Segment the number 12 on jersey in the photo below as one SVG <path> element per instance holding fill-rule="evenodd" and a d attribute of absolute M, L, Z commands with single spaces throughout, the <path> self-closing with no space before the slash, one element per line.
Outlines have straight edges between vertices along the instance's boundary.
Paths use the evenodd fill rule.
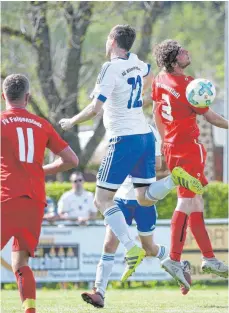
<path fill-rule="evenodd" d="M 127 80 L 127 83 L 132 86 L 131 94 L 129 99 L 127 108 L 129 109 L 133 108 L 142 107 L 142 101 L 140 100 L 142 89 L 142 81 L 140 76 L 139 75 L 136 77 L 132 77 Z"/>
<path fill-rule="evenodd" d="M 17 132 L 19 147 L 19 160 L 22 162 L 33 163 L 34 155 L 34 142 L 33 129 L 31 128 L 26 128 L 27 134 L 27 145 L 28 149 L 27 156 L 26 155 L 25 138 L 23 130 L 23 128 L 19 127 L 16 128 Z"/>

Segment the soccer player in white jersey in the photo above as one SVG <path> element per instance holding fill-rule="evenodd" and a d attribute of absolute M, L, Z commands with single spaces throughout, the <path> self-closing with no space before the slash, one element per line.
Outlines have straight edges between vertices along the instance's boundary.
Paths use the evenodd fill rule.
<path fill-rule="evenodd" d="M 155 204 L 149 207 L 140 206 L 137 202 L 131 177 L 129 175 L 116 193 L 114 199 L 125 216 L 126 222 L 129 226 L 132 225 L 132 221 L 135 220 L 142 247 L 146 252 L 146 257 L 156 257 L 161 261 L 167 258 L 169 250 L 166 247 L 155 243 L 153 237 L 153 233 L 156 226 L 157 216 L 157 212 Z M 104 298 L 110 275 L 112 271 L 115 259 L 115 254 L 119 245 L 119 241 L 112 231 L 108 224 L 106 226 L 106 232 L 103 247 L 103 251 L 99 262 L 97 266 L 95 286 L 91 292 L 85 292 L 81 295 L 84 301 L 98 308 L 104 307 Z M 155 145 L 156 169 L 161 169 L 161 142 L 160 137 L 155 128 L 151 127 L 155 137 L 156 141 Z M 187 261 L 183 261 L 188 268 L 190 265 Z M 183 265 L 183 270 L 186 270 Z"/>
<path fill-rule="evenodd" d="M 111 30 L 106 43 L 106 54 L 111 60 L 104 64 L 98 78 L 92 95 L 94 100 L 78 114 L 69 119 L 62 119 L 59 123 L 64 130 L 68 130 L 75 125 L 95 117 L 103 108 L 103 115 L 104 125 L 110 137 L 110 143 L 107 153 L 102 162 L 97 177 L 97 186 L 95 194 L 95 205 L 103 215 L 106 222 L 118 239 L 125 247 L 127 251 L 126 256 L 127 266 L 121 280 L 125 281 L 134 271 L 146 254 L 145 250 L 136 245 L 130 235 L 123 213 L 113 199 L 116 192 L 128 175 L 132 175 L 132 181 L 134 185 L 136 198 L 141 206 L 151 206 L 164 197 L 180 182 L 196 193 L 203 194 L 203 188 L 199 181 L 180 168 L 175 168 L 171 175 L 155 183 L 155 144 L 154 137 L 145 118 L 142 107 L 143 103 L 142 94 L 143 85 L 150 71 L 151 66 L 138 59 L 137 55 L 129 52 L 135 40 L 136 34 L 134 29 L 128 25 L 117 25 Z"/>
<path fill-rule="evenodd" d="M 151 256 L 156 257 L 160 260 L 165 259 L 168 255 L 168 251 L 165 246 L 155 244 L 153 240 L 153 232 L 156 226 L 157 214 L 155 205 L 148 207 L 141 207 L 136 200 L 133 184 L 130 176 L 128 176 L 115 194 L 115 201 L 121 209 L 129 226 L 132 224 L 133 218 L 136 222 L 142 246 L 146 252 L 146 256 Z M 113 268 L 115 255 L 119 244 L 119 241 L 112 231 L 108 224 L 106 226 L 106 234 L 104 240 L 103 251 L 97 267 L 95 286 L 91 293 L 86 292 L 82 293 L 83 300 L 99 308 L 104 307 L 104 298 L 109 278 Z M 160 169 L 161 163 L 160 141 L 159 136 L 156 136 L 156 145 L 155 143 L 156 151 L 156 169 Z"/>

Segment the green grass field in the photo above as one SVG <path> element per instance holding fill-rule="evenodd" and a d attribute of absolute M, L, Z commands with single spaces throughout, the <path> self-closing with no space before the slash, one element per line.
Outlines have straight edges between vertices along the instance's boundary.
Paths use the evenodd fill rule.
<path fill-rule="evenodd" d="M 109 290 L 106 295 L 106 307 L 100 311 L 106 313 L 160 313 L 224 313 L 228 312 L 227 288 L 220 287 L 195 289 L 190 292 L 188 296 L 182 296 L 177 289 L 159 288 L 151 289 Z M 74 290 L 49 290 L 45 291 L 37 291 L 37 313 L 77 313 L 98 312 L 99 309 L 97 309 L 87 304 L 82 301 L 80 295 L 82 291 Z M 1 303 L 2 313 L 22 313 L 21 305 L 17 291 L 10 291 L 2 290 L 2 305 Z"/>

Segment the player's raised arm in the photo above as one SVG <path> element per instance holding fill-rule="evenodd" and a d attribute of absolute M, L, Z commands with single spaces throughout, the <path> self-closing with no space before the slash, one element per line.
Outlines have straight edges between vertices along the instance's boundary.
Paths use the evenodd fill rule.
<path fill-rule="evenodd" d="M 228 120 L 227 120 L 215 112 L 211 109 L 209 107 L 209 110 L 205 113 L 203 114 L 207 121 L 213 125 L 218 127 L 221 128 L 228 129 Z"/>
<path fill-rule="evenodd" d="M 84 122 L 93 118 L 99 114 L 102 109 L 103 103 L 101 100 L 97 99 L 94 98 L 92 102 L 79 113 L 71 118 L 65 118 L 60 120 L 59 123 L 61 126 L 63 130 L 67 130 L 71 129 L 74 125 Z"/>
<path fill-rule="evenodd" d="M 92 102 L 80 112 L 80 113 L 69 119 L 62 119 L 58 122 L 64 130 L 68 130 L 77 124 L 84 122 L 93 118 L 100 113 L 105 102 L 110 96 L 114 88 L 115 84 L 115 79 L 116 74 L 114 66 L 111 66 L 111 62 L 105 62 L 98 76 L 96 84 L 94 89 L 90 97 L 93 98 Z"/>

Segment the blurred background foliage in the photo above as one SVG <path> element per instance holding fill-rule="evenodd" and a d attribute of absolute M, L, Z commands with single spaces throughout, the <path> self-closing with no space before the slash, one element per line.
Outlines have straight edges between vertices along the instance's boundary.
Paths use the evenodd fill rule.
<path fill-rule="evenodd" d="M 1 3 L 2 37 L 2 78 L 12 73 L 18 72 L 26 74 L 31 81 L 31 89 L 32 99 L 30 107 L 34 112 L 50 120 L 59 132 L 69 143 L 80 158 L 82 169 L 86 166 L 105 133 L 101 120 L 98 118 L 80 126 L 80 130 L 89 129 L 95 130 L 94 134 L 83 150 L 80 146 L 78 135 L 79 129 L 77 125 L 71 132 L 63 133 L 57 124 L 60 118 L 74 115 L 89 103 L 89 97 L 102 64 L 106 61 L 105 54 L 105 42 L 110 29 L 117 24 L 129 24 L 135 27 L 137 32 L 137 39 L 132 50 L 144 60 L 151 63 L 153 72 L 156 76 L 158 71 L 152 56 L 152 48 L 156 43 L 168 38 L 176 39 L 191 53 L 192 65 L 187 72 L 196 77 L 204 77 L 213 81 L 217 88 L 217 99 L 223 99 L 224 83 L 224 32 L 225 2 L 211 1 L 166 1 L 87 2 L 67 1 L 54 2 L 38 1 L 21 1 L 17 2 L 5 1 Z M 146 115 L 151 115 L 151 101 L 146 109 Z"/>

